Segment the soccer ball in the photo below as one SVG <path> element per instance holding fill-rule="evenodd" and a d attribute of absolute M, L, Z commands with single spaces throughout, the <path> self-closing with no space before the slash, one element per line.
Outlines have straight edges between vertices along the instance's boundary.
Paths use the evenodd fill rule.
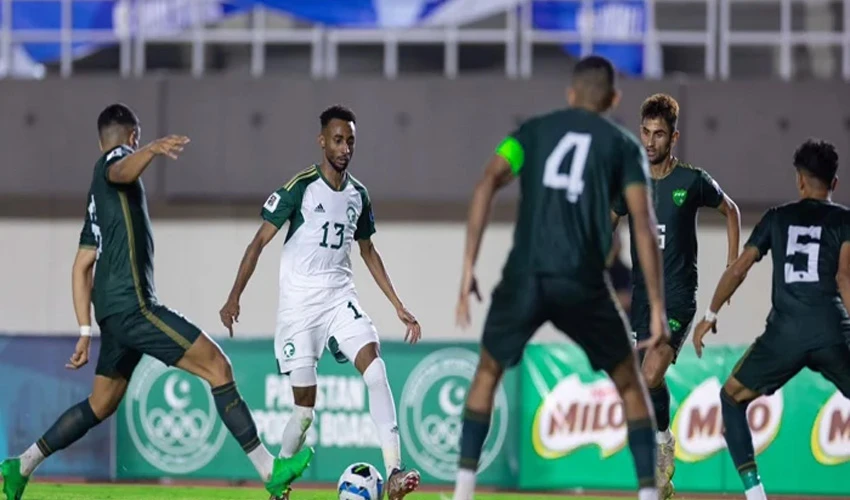
<path fill-rule="evenodd" d="M 381 500 L 383 493 L 383 478 L 377 469 L 369 463 L 354 463 L 346 468 L 339 480 L 338 485 L 339 500 Z"/>

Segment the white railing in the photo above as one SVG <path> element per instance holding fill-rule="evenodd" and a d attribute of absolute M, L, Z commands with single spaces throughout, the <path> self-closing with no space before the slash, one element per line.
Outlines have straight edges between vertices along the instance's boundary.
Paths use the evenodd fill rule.
<path fill-rule="evenodd" d="M 308 45 L 311 51 L 311 76 L 316 79 L 337 77 L 340 46 L 350 44 L 373 44 L 383 46 L 383 73 L 389 80 L 399 75 L 399 46 L 414 44 L 442 45 L 444 52 L 443 75 L 454 79 L 459 73 L 459 48 L 464 45 L 486 45 L 503 47 L 505 51 L 505 73 L 508 78 L 532 77 L 534 46 L 580 43 L 583 55 L 590 53 L 594 43 L 617 44 L 643 44 L 645 77 L 656 77 L 651 62 L 651 53 L 661 45 L 704 47 L 704 76 L 709 79 L 730 79 L 730 53 L 735 46 L 770 46 L 779 50 L 779 76 L 788 81 L 793 75 L 792 47 L 800 45 L 842 47 L 842 68 L 843 79 L 850 80 L 850 0 L 842 0 L 844 15 L 842 32 L 792 32 L 792 2 L 824 2 L 829 0 L 653 0 L 646 3 L 646 26 L 656 27 L 656 10 L 670 3 L 695 3 L 705 6 L 705 28 L 697 30 L 677 30 L 651 29 L 602 35 L 592 28 L 592 16 L 583 23 L 588 29 L 552 31 L 533 28 L 531 0 L 522 0 L 519 8 L 507 10 L 504 28 L 472 29 L 458 26 L 406 29 L 269 28 L 266 23 L 267 11 L 259 7 L 251 13 L 251 26 L 239 29 L 207 28 L 205 23 L 212 20 L 210 9 L 219 3 L 208 0 L 184 0 L 189 11 L 187 29 L 164 31 L 154 22 L 137 22 L 145 17 L 145 4 L 135 0 L 124 0 L 120 26 L 113 30 L 74 30 L 72 23 L 72 3 L 101 0 L 58 0 L 62 6 L 61 26 L 59 30 L 11 30 L 12 14 L 16 0 L 0 0 L 0 61 L 10 61 L 14 43 L 59 43 L 61 47 L 60 72 L 62 77 L 70 77 L 74 71 L 72 43 L 118 43 L 120 56 L 119 70 L 122 77 L 141 76 L 146 72 L 146 46 L 151 43 L 187 44 L 192 47 L 191 74 L 200 78 L 205 72 L 204 55 L 208 44 L 250 45 L 251 51 L 250 73 L 257 78 L 265 73 L 266 60 L 265 49 L 268 44 Z M 781 27 L 774 31 L 732 31 L 732 3 L 768 3 L 780 5 Z M 593 0 L 560 0 L 580 4 L 587 12 L 592 12 Z M 57 0 L 25 0 L 55 3 Z"/>

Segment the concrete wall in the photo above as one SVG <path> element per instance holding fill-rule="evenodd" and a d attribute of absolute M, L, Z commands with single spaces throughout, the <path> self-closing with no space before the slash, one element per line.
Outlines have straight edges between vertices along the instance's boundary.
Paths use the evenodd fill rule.
<path fill-rule="evenodd" d="M 454 327 L 454 308 L 459 282 L 465 227 L 452 223 L 416 224 L 381 223 L 379 219 L 375 240 L 403 300 L 420 319 L 426 340 L 479 339 L 490 292 L 496 283 L 511 243 L 511 225 L 495 223 L 486 234 L 478 271 L 486 302 L 475 306 L 473 327 L 464 333 Z M 64 220 L 0 219 L 4 252 L 0 264 L 0 311 L 0 331 L 28 333 L 76 333 L 76 323 L 72 308 L 70 272 L 80 227 L 78 221 Z M 200 220 L 189 222 L 153 221 L 156 241 L 155 277 L 160 300 L 188 316 L 213 335 L 227 335 L 218 318 L 218 311 L 227 297 L 244 249 L 259 224 L 259 220 Z M 771 265 L 766 261 L 754 268 L 730 305 L 721 312 L 718 335 L 709 341 L 734 344 L 748 343 L 761 332 L 769 308 Z M 235 332 L 240 337 L 271 335 L 274 330 L 277 299 L 277 276 L 282 237 L 269 244 L 243 297 L 241 320 Z M 724 229 L 704 226 L 699 232 L 701 283 L 698 308 L 703 311 L 725 266 L 726 245 Z M 358 257 L 354 256 L 356 280 L 363 305 L 376 324 L 383 338 L 399 339 L 404 335 L 396 316 Z M 561 339 L 549 325 L 539 332 L 538 340 Z M 751 229 L 744 228 L 745 238 Z"/>
<path fill-rule="evenodd" d="M 189 200 L 210 205 L 260 200 L 307 164 L 317 160 L 318 114 L 328 105 L 339 102 L 351 105 L 358 115 L 358 147 L 353 168 L 377 202 L 465 203 L 475 179 L 495 144 L 522 119 L 564 104 L 564 79 L 517 81 L 472 78 L 449 81 L 442 78 L 390 81 L 371 79 L 324 81 L 273 79 L 208 78 L 201 80 L 177 77 L 159 80 L 123 80 L 112 78 L 83 78 L 66 81 L 0 82 L 0 148 L 5 166 L 0 169 L 0 197 L 15 195 L 80 200 L 89 185 L 92 164 L 98 155 L 94 120 L 102 107 L 120 98 L 137 109 L 142 119 L 144 140 L 166 133 L 185 133 L 194 140 L 178 163 L 159 161 L 145 179 L 151 199 L 177 202 Z M 680 157 L 709 170 L 740 205 L 759 206 L 780 202 L 795 194 L 790 160 L 795 147 L 808 136 L 819 136 L 835 142 L 842 153 L 850 150 L 850 85 L 834 82 L 778 83 L 774 82 L 680 83 L 669 81 L 623 81 L 624 99 L 614 118 L 635 130 L 640 102 L 649 94 L 666 91 L 680 99 L 682 107 Z M 850 192 L 839 188 L 838 201 L 850 201 Z"/>

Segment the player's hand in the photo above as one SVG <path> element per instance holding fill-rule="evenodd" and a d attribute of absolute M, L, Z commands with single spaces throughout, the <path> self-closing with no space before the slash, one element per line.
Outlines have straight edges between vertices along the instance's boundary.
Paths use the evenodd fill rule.
<path fill-rule="evenodd" d="M 653 349 L 669 341 L 670 337 L 669 326 L 665 311 L 663 309 L 653 309 L 651 316 L 650 329 L 651 337 L 637 344 L 637 350 Z"/>
<path fill-rule="evenodd" d="M 75 351 L 71 356 L 68 363 L 64 366 L 68 369 L 77 370 L 88 363 L 89 359 L 91 337 L 87 336 L 81 336 L 76 345 Z"/>
<path fill-rule="evenodd" d="M 474 295 L 479 302 L 481 302 L 481 296 L 478 287 L 477 281 L 471 268 L 464 270 L 462 280 L 460 293 L 456 308 L 456 324 L 463 329 L 467 328 L 471 321 L 469 303 L 469 299 L 470 295 Z"/>
<path fill-rule="evenodd" d="M 178 158 L 178 154 L 182 152 L 186 144 L 191 141 L 188 137 L 180 135 L 170 135 L 153 141 L 149 146 L 151 151 L 158 155 L 164 155 L 176 160 Z"/>
<path fill-rule="evenodd" d="M 220 311 L 220 318 L 224 326 L 228 329 L 230 337 L 233 337 L 233 326 L 234 322 L 238 323 L 238 319 L 240 312 L 240 306 L 237 300 L 229 299 Z"/>
<path fill-rule="evenodd" d="M 399 318 L 406 326 L 407 328 L 404 340 L 412 344 L 417 343 L 421 338 L 421 327 L 417 319 L 403 306 L 396 311 Z"/>
<path fill-rule="evenodd" d="M 716 321 L 711 322 L 704 319 L 695 326 L 693 337 L 693 342 L 697 356 L 701 359 L 704 346 L 703 338 L 710 332 L 717 334 Z"/>

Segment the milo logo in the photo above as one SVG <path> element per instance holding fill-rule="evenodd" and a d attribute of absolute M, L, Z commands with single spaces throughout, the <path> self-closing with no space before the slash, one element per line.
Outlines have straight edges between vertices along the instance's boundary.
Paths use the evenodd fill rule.
<path fill-rule="evenodd" d="M 818 462 L 825 465 L 838 465 L 850 461 L 850 400 L 844 398 L 840 392 L 836 391 L 819 411 L 813 426 L 811 436 L 811 446 L 813 455 Z"/>
<path fill-rule="evenodd" d="M 186 474 L 202 468 L 214 458 L 221 448 L 227 436 L 227 430 L 219 419 L 209 385 L 201 379 L 175 368 L 169 368 L 158 360 L 145 356 L 136 369 L 127 390 L 125 415 L 129 434 L 136 449 L 142 457 L 154 467 L 171 474 Z"/>
<path fill-rule="evenodd" d="M 719 394 L 722 386 L 716 377 L 711 377 L 700 384 L 685 398 L 675 415 L 672 425 L 672 430 L 677 440 L 676 458 L 685 462 L 695 462 L 707 459 L 726 447 Z M 769 397 L 761 396 L 749 404 L 747 411 L 748 422 L 752 433 L 754 448 L 756 455 L 764 451 L 775 439 L 780 427 L 784 404 L 781 390 Z"/>
<path fill-rule="evenodd" d="M 462 348 L 446 348 L 434 352 L 418 363 L 412 370 L 403 388 L 399 409 L 400 434 L 405 448 L 421 469 L 437 479 L 451 482 L 455 479 L 459 458 L 459 447 L 466 396 L 477 366 L 478 354 Z M 508 403 L 504 388 L 500 385 L 496 394 L 489 433 L 485 442 L 479 464 L 479 472 L 486 470 L 500 453 L 504 444 L 508 427 Z"/>
<path fill-rule="evenodd" d="M 538 455 L 547 459 L 555 459 L 563 457 L 582 447 L 593 445 L 599 447 L 602 458 L 610 457 L 620 451 L 627 443 L 627 433 L 626 420 L 622 402 L 614 386 L 608 378 L 585 384 L 578 375 L 574 374 L 559 382 L 546 397 L 537 411 L 533 421 L 532 438 L 533 447 Z"/>

